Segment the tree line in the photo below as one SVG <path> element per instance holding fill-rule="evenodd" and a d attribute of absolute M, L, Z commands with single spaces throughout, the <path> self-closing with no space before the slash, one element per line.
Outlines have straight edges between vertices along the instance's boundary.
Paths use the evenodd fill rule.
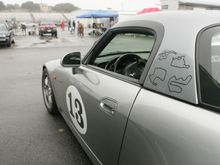
<path fill-rule="evenodd" d="M 31 12 L 38 12 L 42 11 L 40 9 L 40 5 L 39 3 L 35 3 L 31 1 L 29 1 L 25 2 L 20 5 L 16 4 L 6 4 L 8 5 L 4 4 L 1 0 L 0 2 L 0 11 L 15 10 L 23 10 Z M 71 12 L 75 10 L 79 9 L 79 8 L 70 3 L 60 3 L 53 6 L 49 6 L 49 11 L 56 12 Z"/>

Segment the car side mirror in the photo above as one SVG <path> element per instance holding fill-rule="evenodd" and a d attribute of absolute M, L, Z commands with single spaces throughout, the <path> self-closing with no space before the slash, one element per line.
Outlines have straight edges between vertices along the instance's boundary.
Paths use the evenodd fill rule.
<path fill-rule="evenodd" d="M 65 67 L 73 67 L 75 68 L 80 66 L 81 62 L 81 53 L 79 52 L 74 52 L 70 53 L 64 56 L 61 61 L 61 65 Z"/>

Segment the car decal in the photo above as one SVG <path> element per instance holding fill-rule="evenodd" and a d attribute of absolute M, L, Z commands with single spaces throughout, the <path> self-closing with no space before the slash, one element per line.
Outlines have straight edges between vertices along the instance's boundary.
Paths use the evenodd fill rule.
<path fill-rule="evenodd" d="M 157 81 L 164 81 L 166 77 L 167 71 L 165 69 L 161 68 L 155 68 L 154 71 L 154 73 L 149 75 L 150 80 L 153 85 L 156 86 L 157 86 L 158 82 L 157 84 Z"/>
<path fill-rule="evenodd" d="M 171 65 L 172 67 L 183 68 L 187 69 L 191 67 L 188 65 L 186 65 L 185 58 L 185 56 L 179 56 L 177 57 L 173 57 L 171 63 Z"/>
<path fill-rule="evenodd" d="M 190 75 L 185 78 L 185 79 L 181 77 L 182 78 L 178 78 L 175 76 L 173 76 L 169 79 L 168 84 L 169 90 L 170 92 L 181 93 L 183 89 L 183 86 L 185 86 L 189 84 L 192 78 L 192 76 Z"/>
<path fill-rule="evenodd" d="M 82 134 L 86 134 L 87 130 L 87 120 L 85 108 L 80 94 L 76 87 L 72 86 L 70 86 L 67 88 L 66 95 L 66 101 L 69 114 L 72 121 L 77 130 Z"/>
<path fill-rule="evenodd" d="M 155 68 L 152 68 L 152 69 L 148 76 L 151 84 L 161 90 L 164 89 L 167 93 L 167 88 L 169 93 L 174 93 L 178 94 L 183 92 L 184 88 L 188 86 L 192 79 L 192 75 L 188 74 L 190 67 L 188 63 L 186 58 L 187 56 L 183 54 L 173 50 L 164 50 L 158 54 L 158 58 L 156 58 L 156 64 Z"/>
<path fill-rule="evenodd" d="M 158 56 L 159 58 L 157 59 L 162 60 L 164 60 L 168 58 L 168 56 L 173 55 L 177 55 L 177 52 L 176 52 L 172 50 L 165 50 L 161 52 Z"/>

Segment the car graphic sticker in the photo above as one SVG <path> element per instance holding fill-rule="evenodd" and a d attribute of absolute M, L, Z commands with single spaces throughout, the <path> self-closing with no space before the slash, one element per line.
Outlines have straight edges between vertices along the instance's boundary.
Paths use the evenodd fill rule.
<path fill-rule="evenodd" d="M 165 80 L 167 71 L 165 69 L 157 67 L 157 68 L 154 69 L 154 73 L 149 75 L 150 80 L 153 85 L 156 86 L 157 86 L 159 80 L 160 81 L 164 81 Z"/>
<path fill-rule="evenodd" d="M 190 65 L 186 65 L 185 58 L 185 56 L 179 56 L 177 57 L 173 57 L 171 62 L 171 66 L 173 67 L 182 68 L 186 68 L 186 69 L 190 68 Z"/>
<path fill-rule="evenodd" d="M 86 134 L 87 130 L 87 120 L 86 113 L 82 99 L 80 94 L 78 90 L 74 86 L 70 86 L 67 88 L 66 95 L 66 101 L 69 114 L 74 125 L 78 131 L 82 134 Z"/>
<path fill-rule="evenodd" d="M 150 71 L 149 76 L 148 74 L 149 82 L 150 84 L 154 86 L 151 87 L 162 92 L 175 94 L 174 95 L 183 93 L 184 94 L 183 92 L 188 90 L 192 86 L 188 87 L 190 83 L 193 78 L 191 74 L 189 74 L 191 66 L 188 62 L 187 57 L 187 55 L 178 52 L 174 50 L 170 50 L 166 49 L 159 52 L 157 59 L 156 57 L 156 64 Z M 187 89 L 185 88 L 190 87 Z"/>
<path fill-rule="evenodd" d="M 185 79 L 181 77 L 182 78 L 178 78 L 175 76 L 173 76 L 169 79 L 168 84 L 169 90 L 170 92 L 181 93 L 183 89 L 183 86 L 185 86 L 189 84 L 192 78 L 192 76 L 190 75 L 185 78 Z"/>
<path fill-rule="evenodd" d="M 177 55 L 177 52 L 176 52 L 172 50 L 165 50 L 158 55 L 159 56 L 159 60 L 164 60 L 168 58 L 168 56 L 173 55 Z"/>

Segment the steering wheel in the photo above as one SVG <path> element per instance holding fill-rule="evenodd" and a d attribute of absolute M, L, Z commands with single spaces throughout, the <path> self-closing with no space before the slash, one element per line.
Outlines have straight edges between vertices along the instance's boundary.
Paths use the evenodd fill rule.
<path fill-rule="evenodd" d="M 114 71 L 114 64 L 118 58 L 119 57 L 117 57 L 112 59 L 105 65 L 105 69 L 110 71 Z"/>
<path fill-rule="evenodd" d="M 118 58 L 114 64 L 114 72 L 122 74 L 125 74 L 125 68 L 130 64 L 136 62 L 140 59 L 142 58 L 135 54 L 126 54 Z"/>
<path fill-rule="evenodd" d="M 136 62 L 134 62 L 130 64 L 124 69 L 125 75 L 133 78 L 138 79 L 140 78 L 143 71 L 145 67 L 146 62 L 145 60 L 141 58 L 142 59 L 140 59 Z"/>

